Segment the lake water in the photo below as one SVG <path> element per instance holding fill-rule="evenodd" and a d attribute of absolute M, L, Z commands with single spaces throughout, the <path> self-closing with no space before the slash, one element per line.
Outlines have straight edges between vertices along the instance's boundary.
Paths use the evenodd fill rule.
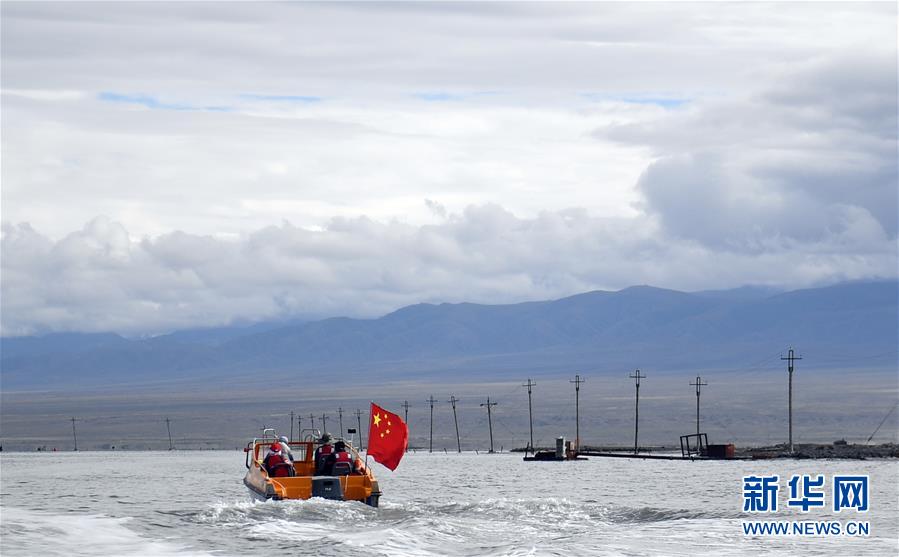
<path fill-rule="evenodd" d="M 394 473 L 374 464 L 384 494 L 379 508 L 322 500 L 252 503 L 241 480 L 245 471 L 243 452 L 205 451 L 167 452 L 1 453 L 0 553 L 5 557 L 21 555 L 245 555 L 273 551 L 296 555 L 691 555 L 899 555 L 899 461 L 824 461 L 691 462 L 593 458 L 581 462 L 524 463 L 519 454 L 409 454 Z M 778 520 L 869 521 L 871 534 L 866 537 L 745 537 L 740 523 L 759 518 L 742 512 L 742 476 L 776 474 L 781 475 L 781 510 L 769 517 Z M 832 474 L 867 474 L 870 478 L 870 511 L 833 513 L 828 509 L 803 514 L 785 505 L 788 478 L 792 474 L 825 474 L 829 485 Z"/>

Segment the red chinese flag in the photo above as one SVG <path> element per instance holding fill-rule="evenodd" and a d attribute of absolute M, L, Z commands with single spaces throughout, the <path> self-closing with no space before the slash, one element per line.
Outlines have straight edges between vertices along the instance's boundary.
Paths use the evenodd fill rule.
<path fill-rule="evenodd" d="M 385 410 L 372 402 L 370 413 L 370 426 L 369 433 L 368 454 L 377 461 L 391 470 L 395 470 L 406 451 L 408 442 L 408 428 L 399 416 Z"/>

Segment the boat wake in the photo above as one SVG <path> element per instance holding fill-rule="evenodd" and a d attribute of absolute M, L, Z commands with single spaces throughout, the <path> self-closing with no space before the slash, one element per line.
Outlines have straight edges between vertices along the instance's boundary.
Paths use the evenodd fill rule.
<path fill-rule="evenodd" d="M 491 498 L 473 502 L 453 501 L 437 502 L 413 501 L 400 504 L 384 501 L 378 510 L 359 503 L 318 499 L 272 502 L 218 502 L 192 517 L 195 522 L 226 531 L 245 540 L 266 540 L 274 546 L 284 548 L 302 546 L 312 553 L 327 555 L 349 550 L 362 555 L 528 555 L 541 548 L 590 537 L 594 543 L 578 546 L 582 548 L 594 546 L 598 537 L 615 538 L 630 525 L 642 523 L 668 523 L 673 520 L 691 520 L 717 518 L 707 513 L 644 507 L 636 508 L 607 506 L 597 503 L 578 503 L 562 498 Z M 515 532 L 517 539 L 510 540 L 509 532 Z"/>
<path fill-rule="evenodd" d="M 212 554 L 203 551 L 195 551 L 188 546 L 173 542 L 148 538 L 129 528 L 130 518 L 113 518 L 101 515 L 83 514 L 62 514 L 34 511 L 13 507 L 4 506 L 2 525 L 0 532 L 0 551 L 4 556 L 17 555 L 74 556 L 118 555 L 123 557 L 153 555 L 161 557 L 176 556 L 208 556 Z"/>

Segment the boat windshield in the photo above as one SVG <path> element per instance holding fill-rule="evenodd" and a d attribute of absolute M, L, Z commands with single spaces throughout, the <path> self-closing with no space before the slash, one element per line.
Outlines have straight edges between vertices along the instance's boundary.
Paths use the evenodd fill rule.
<path fill-rule="evenodd" d="M 294 462 L 300 462 L 306 460 L 307 444 L 300 442 L 298 443 L 291 443 L 289 446 Z"/>

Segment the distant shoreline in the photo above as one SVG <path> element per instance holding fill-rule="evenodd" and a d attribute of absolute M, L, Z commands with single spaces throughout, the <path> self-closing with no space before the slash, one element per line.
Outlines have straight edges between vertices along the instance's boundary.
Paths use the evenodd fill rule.
<path fill-rule="evenodd" d="M 770 446 L 736 448 L 735 456 L 741 460 L 792 459 L 796 460 L 819 459 L 844 460 L 882 460 L 899 459 L 899 444 L 890 442 L 876 445 L 842 444 L 797 444 L 792 455 L 785 444 Z M 104 453 L 125 452 L 129 453 L 150 452 L 186 452 L 219 451 L 235 452 L 242 451 L 242 447 L 232 448 L 191 448 L 168 450 L 164 449 L 100 448 L 83 449 L 79 451 L 43 448 L 30 450 L 17 448 L 4 450 L 0 449 L 0 454 L 20 454 L 47 453 L 51 454 L 92 453 Z M 633 453 L 633 448 L 618 446 L 592 446 L 584 445 L 583 452 Z M 640 454 L 653 455 L 679 453 L 679 447 L 657 446 L 640 447 Z M 526 448 L 514 448 L 503 453 L 524 453 Z M 427 452 L 427 448 L 411 447 L 410 452 Z M 442 448 L 433 451 L 434 454 L 449 453 L 456 453 L 456 451 L 447 451 Z M 488 454 L 488 450 L 466 450 L 465 453 L 479 453 Z M 554 450 L 549 447 L 537 447 L 537 450 Z"/>

